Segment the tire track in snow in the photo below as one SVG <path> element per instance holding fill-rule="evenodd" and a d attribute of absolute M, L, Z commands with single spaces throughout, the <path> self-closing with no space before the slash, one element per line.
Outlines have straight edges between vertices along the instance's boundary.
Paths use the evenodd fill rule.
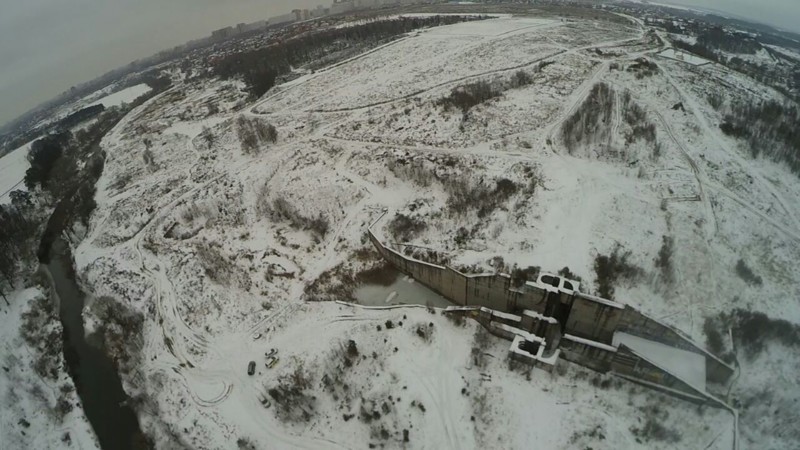
<path fill-rule="evenodd" d="M 751 202 L 747 201 L 725 187 L 710 182 L 709 187 L 712 189 L 734 201 L 745 209 L 759 217 L 769 224 L 789 237 L 799 242 L 800 242 L 800 233 L 790 229 L 775 220 L 768 215 L 764 213 L 752 206 Z"/>
<path fill-rule="evenodd" d="M 317 77 L 343 65 L 351 63 L 374 53 L 408 40 L 411 36 L 407 36 L 388 43 L 346 60 L 321 69 L 305 79 L 282 89 L 257 102 L 254 106 L 247 108 L 247 113 L 255 115 L 261 115 L 265 113 L 256 112 L 256 109 L 271 100 L 281 95 L 300 87 L 317 78 Z"/>
<path fill-rule="evenodd" d="M 329 324 L 333 324 L 343 322 L 362 322 L 377 321 L 381 321 L 381 318 L 361 318 L 349 316 L 339 316 L 329 321 Z"/>
<path fill-rule="evenodd" d="M 451 407 L 452 403 L 451 397 L 453 390 L 452 386 L 448 386 L 445 380 L 448 375 L 453 372 L 444 365 L 439 365 L 439 372 L 436 377 L 437 387 L 437 397 L 438 409 L 443 416 L 455 445 L 456 450 L 461 449 L 462 445 L 459 437 L 459 433 L 453 420 L 451 412 L 456 408 Z M 452 355 L 447 352 L 453 346 L 448 342 L 444 342 L 439 347 L 443 360 Z"/>
<path fill-rule="evenodd" d="M 556 133 L 567 119 L 572 116 L 583 103 L 587 97 L 589 92 L 598 81 L 600 81 L 609 69 L 610 64 L 617 61 L 622 58 L 617 58 L 613 60 L 603 60 L 585 81 L 575 89 L 568 99 L 569 107 L 561 111 L 555 121 L 543 133 L 546 139 L 542 148 L 553 147 L 557 141 L 555 138 Z M 639 27 L 640 34 L 638 37 L 616 41 L 610 41 L 588 46 L 580 47 L 566 51 L 568 53 L 576 53 L 579 51 L 591 48 L 603 48 L 610 47 L 637 40 L 642 40 L 645 36 L 645 28 Z M 624 59 L 629 59 L 640 54 L 627 54 Z M 645 54 L 651 51 L 645 51 L 640 53 Z M 619 110 L 614 112 L 622 114 Z M 621 114 L 618 120 L 621 122 Z M 624 16 L 629 19 L 631 17 Z"/>
<path fill-rule="evenodd" d="M 274 322 L 290 313 L 296 312 L 302 305 L 302 296 L 307 285 L 319 276 L 321 270 L 326 268 L 323 264 L 323 260 L 317 260 L 319 261 L 314 267 L 304 270 L 303 275 L 293 284 L 288 297 L 289 303 L 284 306 L 274 313 L 262 319 L 248 329 L 248 333 L 255 334 L 263 331 L 265 326 Z M 361 203 L 358 204 L 351 208 L 350 213 L 343 218 L 343 223 L 337 229 L 333 236 L 326 238 L 325 253 L 329 260 L 340 235 L 346 227 L 345 222 L 349 224 L 348 219 L 350 215 L 354 214 L 355 210 Z M 315 139 L 322 139 L 329 130 L 344 121 L 348 120 L 348 118 L 344 118 L 340 120 L 321 127 L 308 137 L 292 143 L 294 145 L 301 143 L 309 142 Z M 308 274 L 313 274 L 313 277 Z"/>
<path fill-rule="evenodd" d="M 561 128 L 564 122 L 575 113 L 580 106 L 585 100 L 590 90 L 605 73 L 608 70 L 609 62 L 605 62 L 598 65 L 594 71 L 570 96 L 569 103 L 569 107 L 563 110 L 543 134 L 545 138 L 542 148 L 553 147 L 557 141 L 555 135 Z"/>
<path fill-rule="evenodd" d="M 452 392 L 456 392 L 453 385 L 448 385 L 447 381 L 454 373 L 453 369 L 457 364 L 453 360 L 451 365 L 441 364 L 437 365 L 437 370 L 433 373 L 425 373 L 418 371 L 413 371 L 433 404 L 429 404 L 426 411 L 435 413 L 446 442 L 446 448 L 457 450 L 464 448 L 457 425 L 452 416 L 451 412 L 459 409 L 453 406 Z M 452 354 L 448 351 L 453 347 L 445 333 L 439 333 L 441 340 L 435 344 L 439 350 L 441 360 L 452 359 Z"/>
<path fill-rule="evenodd" d="M 437 38 L 435 34 L 422 33 L 426 30 L 418 30 L 405 37 L 383 45 L 359 55 L 324 68 L 302 81 L 294 84 L 260 101 L 255 105 L 246 109 L 250 114 L 257 115 L 266 114 L 257 112 L 258 108 L 269 101 L 283 94 L 291 91 L 311 81 L 324 74 L 344 65 L 354 62 L 372 54 L 415 37 L 422 37 Z M 522 68 L 536 63 L 542 60 L 557 56 L 568 51 L 563 50 L 556 53 L 528 63 L 505 69 L 498 69 L 468 76 L 442 83 L 399 98 L 378 102 L 369 105 L 330 110 L 309 110 L 306 112 L 321 112 L 319 113 L 353 111 L 404 100 L 441 86 L 471 78 L 504 71 Z M 480 47 L 488 41 L 501 40 L 512 33 L 516 34 L 523 30 L 534 28 L 539 29 L 560 26 L 560 22 L 545 24 L 538 24 L 517 28 L 494 36 L 476 35 L 467 35 L 479 38 L 485 38 L 468 47 L 469 49 Z M 454 35 L 446 35 L 449 37 Z"/>
<path fill-rule="evenodd" d="M 166 328 L 160 323 L 165 342 L 171 351 L 182 363 L 192 366 L 197 365 L 180 349 L 174 348 L 182 343 L 181 339 L 185 339 L 189 343 L 194 345 L 200 350 L 209 350 L 206 339 L 202 339 L 188 324 L 178 310 L 172 289 L 166 292 L 161 283 L 165 280 L 171 284 L 168 278 L 161 271 L 159 263 L 152 266 L 158 267 L 157 275 L 150 270 L 145 253 L 142 249 L 142 241 L 151 228 L 162 222 L 166 212 L 171 212 L 177 204 L 194 194 L 200 189 L 206 187 L 212 183 L 217 181 L 227 174 L 223 174 L 189 190 L 159 209 L 134 236 L 133 246 L 140 260 L 140 269 L 143 275 L 149 278 L 154 289 L 156 307 L 162 321 L 170 320 L 170 324 L 175 327 L 174 333 L 168 333 Z M 165 297 L 169 302 L 165 303 Z"/>
<path fill-rule="evenodd" d="M 460 447 L 456 445 L 454 437 L 454 432 L 443 410 L 442 405 L 438 397 L 427 378 L 423 376 L 418 376 L 418 378 L 433 403 L 433 409 L 437 416 L 447 444 L 447 449 L 460 450 Z"/>
<path fill-rule="evenodd" d="M 157 210 L 130 241 L 139 259 L 139 269 L 143 276 L 149 279 L 154 291 L 154 300 L 159 319 L 158 323 L 163 339 L 163 343 L 180 364 L 170 364 L 171 370 L 177 377 L 194 403 L 203 407 L 218 405 L 231 395 L 233 387 L 226 379 L 226 374 L 201 368 L 185 346 L 191 346 L 201 353 L 210 354 L 220 359 L 222 355 L 208 344 L 208 339 L 194 331 L 179 312 L 171 280 L 161 271 L 161 264 L 152 264 L 156 269 L 155 273 L 151 269 L 142 247 L 142 240 L 154 227 L 161 223 L 168 213 L 174 210 L 175 206 L 193 195 L 200 190 L 228 175 L 228 171 L 188 190 Z M 188 370 L 195 374 L 198 370 L 206 380 L 222 383 L 223 389 L 219 395 L 211 399 L 206 399 L 196 392 L 183 372 Z M 246 166 L 246 162 L 236 167 L 232 168 L 231 172 L 237 172 Z M 152 340 L 148 343 L 156 348 L 162 347 L 157 341 Z M 169 374 L 164 368 L 154 369 Z M 171 287 L 165 289 L 165 283 Z"/>
<path fill-rule="evenodd" d="M 173 367 L 172 370 L 180 379 L 195 404 L 202 407 L 212 407 L 218 405 L 228 398 L 233 390 L 233 385 L 223 380 L 209 380 L 218 382 L 222 384 L 222 389 L 218 394 L 210 399 L 206 399 L 202 397 L 191 388 L 191 384 L 184 374 L 182 369 Z"/>
<path fill-rule="evenodd" d="M 756 215 L 789 237 L 800 242 L 800 233 L 790 229 L 752 206 L 751 202 L 745 200 L 725 187 L 710 181 L 705 173 L 691 156 L 685 146 L 680 142 L 672 129 L 661 113 L 656 109 L 651 106 L 649 109 L 654 112 L 658 119 L 664 126 L 670 136 L 676 143 L 689 163 L 693 173 L 700 184 L 701 201 L 703 201 L 706 213 L 712 215 L 714 222 L 714 232 L 719 232 L 719 226 L 712 206 L 706 192 L 708 188 L 733 200 L 749 211 Z M 735 153 L 723 148 L 729 156 Z M 762 184 L 767 185 L 768 181 L 762 180 Z M 781 203 L 788 214 L 789 210 Z M 681 96 L 683 100 L 688 100 L 687 97 Z M 755 178 L 759 178 L 758 173 Z M 773 192 L 773 197 L 777 194 Z M 705 132 L 711 132 L 709 129 Z M 749 170 L 745 173 L 751 173 Z"/>
<path fill-rule="evenodd" d="M 747 174 L 754 176 L 760 183 L 779 204 L 786 213 L 788 217 L 795 229 L 800 230 L 800 218 L 798 218 L 798 211 L 788 207 L 788 203 L 772 184 L 761 175 L 760 171 L 754 170 L 745 170 L 750 164 L 736 151 L 731 150 L 724 142 L 721 137 L 718 130 L 712 128 L 709 124 L 705 116 L 701 113 L 700 108 L 695 98 L 686 93 L 677 83 L 666 70 L 663 70 L 665 77 L 678 94 L 681 99 L 689 108 L 707 135 L 713 137 L 716 144 L 723 150 L 726 155 L 735 159 L 736 161 Z"/>
<path fill-rule="evenodd" d="M 649 102 L 631 93 L 632 97 L 646 106 L 649 111 L 653 113 L 664 129 L 669 137 L 678 147 L 682 155 L 689 165 L 692 173 L 698 185 L 699 196 L 702 203 L 705 217 L 703 230 L 707 242 L 714 238 L 719 230 L 718 221 L 709 197 L 706 191 L 706 187 L 709 183 L 707 175 L 700 167 L 692 157 L 690 153 L 684 144 L 678 137 L 667 120 L 663 116 L 660 111 Z M 625 89 L 615 83 L 609 83 L 618 89 Z"/>
<path fill-rule="evenodd" d="M 343 108 L 329 109 L 313 109 L 307 110 L 304 112 L 323 113 L 350 112 L 384 105 L 397 102 L 415 97 L 424 93 L 444 87 L 448 85 L 472 79 L 505 72 L 521 69 L 558 56 L 568 52 L 564 50 L 560 50 L 555 53 L 521 64 L 509 67 L 491 70 L 471 75 L 461 77 L 442 82 L 426 88 L 418 90 L 409 94 L 363 105 Z"/>
<path fill-rule="evenodd" d="M 707 174 L 700 168 L 683 143 L 675 133 L 669 123 L 664 117 L 659 110 L 647 101 L 633 94 L 630 95 L 635 99 L 647 106 L 647 109 L 654 114 L 663 127 L 669 137 L 677 146 L 690 168 L 697 184 L 701 202 L 703 203 L 703 209 L 706 217 L 703 229 L 707 243 L 719 232 L 719 225 L 717 222 L 717 216 L 706 192 L 705 188 L 709 183 Z M 619 90 L 625 88 L 614 83 L 610 83 Z M 713 225 L 713 229 L 708 228 Z"/>
<path fill-rule="evenodd" d="M 678 147 L 684 157 L 687 161 L 698 184 L 698 188 L 700 197 L 706 218 L 704 222 L 704 232 L 706 240 L 709 241 L 714 238 L 719 231 L 719 225 L 712 205 L 705 188 L 708 184 L 708 178 L 704 170 L 700 168 L 683 143 L 674 132 L 669 123 L 656 108 L 650 107 L 650 109 L 658 119 L 669 136 Z"/>

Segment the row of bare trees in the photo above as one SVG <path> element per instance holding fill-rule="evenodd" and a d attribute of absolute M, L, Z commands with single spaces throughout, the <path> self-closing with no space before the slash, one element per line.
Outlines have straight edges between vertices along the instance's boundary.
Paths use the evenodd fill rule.
<path fill-rule="evenodd" d="M 610 131 L 615 102 L 615 93 L 606 83 L 599 83 L 594 85 L 587 98 L 578 110 L 564 122 L 562 129 L 562 137 L 567 150 L 571 154 L 580 147 L 591 144 L 608 146 L 610 139 Z"/>
<path fill-rule="evenodd" d="M 783 103 L 771 100 L 759 103 L 753 102 L 731 104 L 726 108 L 724 120 L 719 127 L 725 134 L 745 140 L 753 157 L 763 156 L 787 164 L 793 173 L 800 175 L 800 114 L 800 110 L 795 104 Z"/>
<path fill-rule="evenodd" d="M 274 144 L 278 138 L 278 133 L 275 127 L 271 124 L 256 118 L 250 119 L 244 116 L 239 116 L 236 121 L 236 129 L 243 151 L 247 154 L 255 154 L 259 152 L 263 144 L 270 143 Z"/>

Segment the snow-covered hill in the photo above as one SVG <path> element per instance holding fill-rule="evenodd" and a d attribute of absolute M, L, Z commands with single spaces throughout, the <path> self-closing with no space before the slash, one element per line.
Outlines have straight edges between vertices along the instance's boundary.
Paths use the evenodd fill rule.
<path fill-rule="evenodd" d="M 383 446 L 394 448 L 640 448 L 732 448 L 733 417 L 726 411 L 696 406 L 574 366 L 560 366 L 554 374 L 508 367 L 505 343 L 482 333 L 473 322 L 461 326 L 423 308 L 367 310 L 331 303 L 305 302 L 319 293 L 347 300 L 355 272 L 378 263 L 365 238 L 366 226 L 384 210 L 419 221 L 410 243 L 443 254 L 451 263 L 481 269 L 536 265 L 551 272 L 567 267 L 592 287 L 594 257 L 629 250 L 628 262 L 642 269 L 635 280 L 617 285 L 615 297 L 704 341 L 704 320 L 738 306 L 800 324 L 800 182 L 780 164 L 750 158 L 741 143 L 723 135 L 707 96 L 725 82 L 724 96 L 777 96 L 773 91 L 715 65 L 697 66 L 661 57 L 659 39 L 631 19 L 615 22 L 533 17 L 504 17 L 418 31 L 368 54 L 280 85 L 257 102 L 239 110 L 235 86 L 220 81 L 181 85 L 133 110 L 103 142 L 107 157 L 90 230 L 74 254 L 85 286 L 98 299 L 109 295 L 146 314 L 144 348 L 119 351 L 140 351 L 144 365 L 126 368 L 126 390 L 142 404 L 144 426 L 163 445 L 180 441 L 194 448 L 315 448 Z M 744 361 L 733 395 L 755 402 L 740 424 L 743 448 L 792 448 L 792 394 L 759 406 L 757 391 L 797 386 L 788 369 L 799 360 L 778 344 L 754 360 Z M 468 110 L 446 109 L 441 100 L 456 89 L 481 81 L 502 88 L 497 96 Z M 278 129 L 277 143 L 255 136 L 257 146 L 242 145 L 243 129 L 261 129 L 269 123 Z M 739 259 L 763 281 L 750 285 L 735 271 Z M 655 266 L 666 237 L 671 241 L 668 269 Z M 267 369 L 263 353 L 278 348 L 279 363 Z M 754 415 L 781 410 L 774 423 L 759 422 Z M 571 143 L 564 126 L 582 130 L 583 139 Z M 245 374 L 249 360 L 258 362 L 255 376 Z M 221 113 L 206 114 L 212 102 L 219 102 Z M 511 83 L 521 70 L 529 82 Z M 785 360 L 780 370 L 760 370 Z M 265 409 L 258 400 L 268 397 L 273 405 Z"/>

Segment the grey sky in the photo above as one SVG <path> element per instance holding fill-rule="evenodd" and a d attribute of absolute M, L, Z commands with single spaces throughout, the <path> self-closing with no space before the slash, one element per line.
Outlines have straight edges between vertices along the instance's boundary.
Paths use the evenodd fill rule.
<path fill-rule="evenodd" d="M 209 34 L 211 30 L 242 22 L 251 22 L 286 13 L 295 8 L 313 7 L 319 4 L 328 5 L 332 0 L 0 0 L 0 125 L 71 87 L 134 60 Z"/>
<path fill-rule="evenodd" d="M 0 125 L 70 87 L 134 60 L 208 34 L 214 29 L 242 22 L 250 22 L 285 13 L 292 9 L 332 3 L 332 0 L 0 0 Z M 726 11 L 800 32 L 800 0 L 661 0 L 667 2 L 689 4 Z"/>

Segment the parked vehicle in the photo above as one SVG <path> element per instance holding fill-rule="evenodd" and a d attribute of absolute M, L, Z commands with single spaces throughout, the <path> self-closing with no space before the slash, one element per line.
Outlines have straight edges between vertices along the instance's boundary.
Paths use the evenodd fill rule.
<path fill-rule="evenodd" d="M 268 358 L 272 357 L 277 355 L 278 351 L 276 348 L 271 348 L 267 353 L 266 351 L 265 356 Z"/>
<path fill-rule="evenodd" d="M 272 368 L 278 363 L 279 359 L 275 356 L 272 356 L 268 358 L 266 362 L 266 367 L 270 369 Z"/>
<path fill-rule="evenodd" d="M 247 374 L 251 376 L 255 373 L 255 369 L 256 365 L 255 361 L 251 361 L 248 363 Z"/>
<path fill-rule="evenodd" d="M 268 398 L 264 397 L 263 397 L 259 399 L 261 403 L 265 408 L 269 408 L 271 406 L 271 402 Z"/>

